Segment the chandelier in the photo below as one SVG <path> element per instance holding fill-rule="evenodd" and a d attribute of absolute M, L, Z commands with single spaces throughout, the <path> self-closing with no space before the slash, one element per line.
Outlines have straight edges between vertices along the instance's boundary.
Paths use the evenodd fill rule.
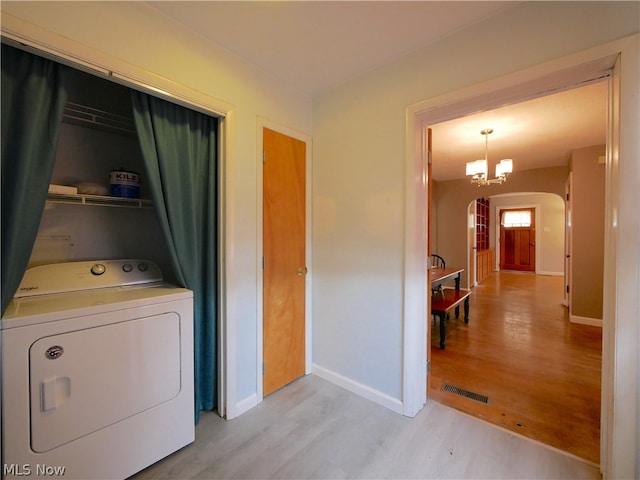
<path fill-rule="evenodd" d="M 479 186 L 486 186 L 492 184 L 501 184 L 505 182 L 509 174 L 512 173 L 513 167 L 513 159 L 503 159 L 498 163 L 496 164 L 495 173 L 495 178 L 491 179 L 488 178 L 488 141 L 489 135 L 494 131 L 490 127 L 481 131 L 480 133 L 485 136 L 485 158 L 471 162 L 466 162 L 466 175 L 471 177 L 471 184 L 475 183 Z"/>

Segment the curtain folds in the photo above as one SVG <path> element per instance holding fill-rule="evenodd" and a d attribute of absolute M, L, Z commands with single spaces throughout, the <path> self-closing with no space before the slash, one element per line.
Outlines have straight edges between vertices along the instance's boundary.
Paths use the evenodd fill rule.
<path fill-rule="evenodd" d="M 195 417 L 197 423 L 200 410 L 213 410 L 216 405 L 216 336 L 217 226 L 217 119 L 137 91 L 132 90 L 132 96 L 136 126 L 147 172 L 147 179 L 163 232 L 168 245 L 176 277 L 183 287 L 188 288 L 194 292 L 194 337 Z"/>
<path fill-rule="evenodd" d="M 69 68 L 54 62 L 3 44 L 1 52 L 1 186 L 2 190 L 1 221 L 2 234 L 1 251 L 1 306 L 3 315 L 16 290 L 27 266 L 36 237 L 46 198 L 55 160 L 62 116 L 67 97 L 67 86 L 70 72 Z"/>

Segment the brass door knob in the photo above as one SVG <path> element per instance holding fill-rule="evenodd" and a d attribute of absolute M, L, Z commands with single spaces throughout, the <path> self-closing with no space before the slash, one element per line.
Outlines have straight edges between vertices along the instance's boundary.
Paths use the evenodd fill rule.
<path fill-rule="evenodd" d="M 307 271 L 307 267 L 299 267 L 296 272 L 298 276 L 302 276 L 306 275 Z"/>

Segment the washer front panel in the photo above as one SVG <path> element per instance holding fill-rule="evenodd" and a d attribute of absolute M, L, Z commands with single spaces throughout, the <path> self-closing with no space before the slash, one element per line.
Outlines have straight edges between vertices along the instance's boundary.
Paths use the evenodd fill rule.
<path fill-rule="evenodd" d="M 23 324 L 2 330 L 2 426 L 3 463 L 30 467 L 35 474 L 36 465 L 64 467 L 66 479 L 82 479 L 127 478 L 194 440 L 193 363 L 193 299 L 190 290 L 161 288 L 167 295 L 143 296 L 131 301 L 88 308 L 91 313 L 87 316 L 63 317 L 56 321 L 32 321 L 31 317 L 15 317 L 9 321 Z M 155 288 L 143 288 L 147 293 L 159 291 Z M 6 478 L 20 478 L 9 473 Z"/>
<path fill-rule="evenodd" d="M 172 312 L 89 329 L 45 337 L 35 341 L 29 350 L 31 410 L 31 447 L 35 452 L 42 453 L 96 431 L 174 398 L 180 392 L 180 320 L 176 313 Z"/>

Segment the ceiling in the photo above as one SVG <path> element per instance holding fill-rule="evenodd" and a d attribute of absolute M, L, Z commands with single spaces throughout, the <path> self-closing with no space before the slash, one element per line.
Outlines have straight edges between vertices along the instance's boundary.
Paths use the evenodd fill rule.
<path fill-rule="evenodd" d="M 323 92 L 471 25 L 511 7 L 515 2 L 379 1 L 156 1 L 149 4 L 209 41 L 270 73 L 292 87 L 311 95 Z"/>
<path fill-rule="evenodd" d="M 208 41 L 266 72 L 292 88 L 313 97 L 472 25 L 511 8 L 519 2 L 393 1 L 160 1 L 147 3 Z M 433 126 L 433 179 L 441 181 L 464 177 L 465 162 L 484 157 L 485 138 L 479 132 L 486 127 L 495 129 L 489 140 L 489 171 L 500 158 L 514 158 L 514 172 L 535 168 L 567 165 L 571 149 L 606 143 L 606 81 L 601 83 L 446 122 Z"/>
<path fill-rule="evenodd" d="M 438 181 L 450 180 L 465 177 L 465 162 L 485 158 L 485 136 L 480 133 L 482 129 L 493 128 L 488 140 L 489 177 L 494 177 L 496 163 L 504 158 L 513 158 L 514 172 L 533 169 L 568 165 L 571 150 L 606 143 L 607 81 L 601 81 L 593 84 L 541 97 L 524 102 L 456 119 L 431 126 L 432 132 L 432 160 L 433 178 Z"/>

